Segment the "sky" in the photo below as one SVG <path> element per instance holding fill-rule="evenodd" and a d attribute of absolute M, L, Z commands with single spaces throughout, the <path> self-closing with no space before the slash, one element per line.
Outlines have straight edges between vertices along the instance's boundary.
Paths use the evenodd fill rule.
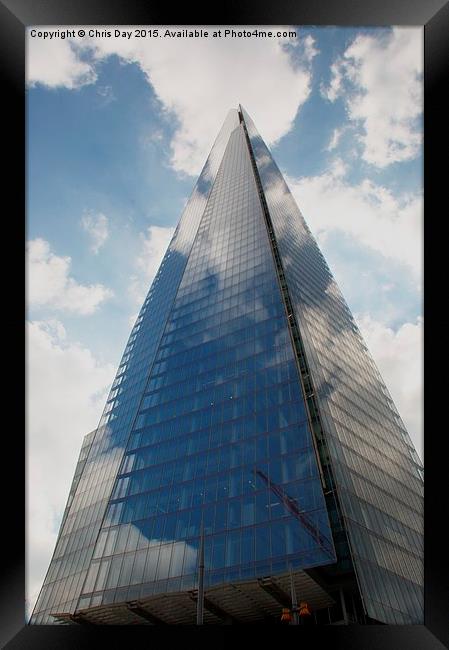
<path fill-rule="evenodd" d="M 207 27 L 208 37 L 168 36 L 160 26 L 157 32 L 130 27 L 97 27 L 73 28 L 49 27 L 27 28 L 27 612 L 35 602 L 51 558 L 83 437 L 97 426 L 129 333 L 197 178 L 229 109 L 243 105 L 271 150 L 357 322 L 421 458 L 423 454 L 422 407 L 422 270 L 423 188 L 422 113 L 423 28 L 259 27 L 273 36 L 224 36 L 224 28 Z M 277 37 L 277 31 L 295 35 Z"/>

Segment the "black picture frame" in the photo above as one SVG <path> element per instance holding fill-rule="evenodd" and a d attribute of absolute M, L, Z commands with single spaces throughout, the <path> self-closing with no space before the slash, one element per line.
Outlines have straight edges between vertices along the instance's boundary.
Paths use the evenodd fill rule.
<path fill-rule="evenodd" d="M 23 436 L 25 383 L 19 351 L 23 349 L 23 321 L 21 313 L 24 279 L 23 264 L 19 265 L 25 233 L 25 220 L 21 217 L 26 200 L 24 171 L 26 167 L 25 130 L 25 28 L 30 25 L 128 25 L 132 24 L 329 25 L 361 26 L 424 25 L 425 59 L 425 240 L 425 353 L 426 488 L 425 493 L 425 624 L 421 626 L 371 626 L 276 628 L 276 643 L 293 643 L 302 647 L 325 645 L 329 648 L 435 650 L 449 646 L 448 552 L 443 527 L 447 496 L 445 488 L 446 458 L 441 452 L 447 433 L 442 416 L 445 394 L 444 375 L 438 376 L 438 367 L 444 365 L 443 352 L 447 329 L 447 317 L 443 317 L 445 291 L 438 281 L 445 276 L 442 266 L 444 239 L 440 234 L 444 222 L 443 213 L 446 168 L 444 134 L 447 138 L 448 103 L 445 96 L 449 50 L 449 4 L 441 0 L 316 0 L 312 2 L 280 0 L 262 5 L 260 1 L 237 2 L 233 0 L 214 6 L 215 16 L 208 9 L 188 3 L 176 9 L 175 17 L 166 3 L 153 3 L 143 0 L 0 0 L 0 59 L 6 126 L 3 137 L 4 179 L 4 196 L 12 202 L 3 214 L 4 240 L 14 262 L 4 268 L 5 318 L 4 348 L 8 354 L 5 410 L 12 416 L 3 433 L 2 568 L 0 583 L 0 644 L 10 650 L 22 648 L 79 648 L 99 644 L 114 647 L 139 647 L 149 643 L 226 644 L 243 637 L 235 627 L 177 629 L 173 628 L 54 626 L 25 625 L 25 474 L 26 442 Z M 252 640 L 273 640 L 264 628 L 250 629 Z"/>

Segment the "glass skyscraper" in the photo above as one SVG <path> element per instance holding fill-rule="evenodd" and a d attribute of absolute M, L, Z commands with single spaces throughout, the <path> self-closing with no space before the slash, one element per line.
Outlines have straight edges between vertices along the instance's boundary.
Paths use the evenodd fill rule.
<path fill-rule="evenodd" d="M 279 623 L 282 607 L 290 606 L 292 582 L 299 602 L 307 602 L 313 623 L 423 623 L 423 468 L 397 410 L 324 259 L 270 153 L 244 108 L 230 111 L 208 157 L 133 328 L 97 429 L 85 437 L 51 563 L 30 623 L 195 624 L 198 593 L 198 549 L 203 538 L 205 573 L 204 623 Z"/>

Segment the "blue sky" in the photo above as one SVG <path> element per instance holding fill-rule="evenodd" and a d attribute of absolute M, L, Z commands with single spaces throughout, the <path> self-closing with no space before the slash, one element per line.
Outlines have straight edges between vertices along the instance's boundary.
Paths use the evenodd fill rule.
<path fill-rule="evenodd" d="M 194 184 L 228 109 L 242 102 L 271 149 L 346 298 L 421 456 L 422 452 L 422 76 L 422 28 L 344 28 L 296 28 L 297 38 L 206 39 L 38 38 L 28 34 L 27 77 L 28 422 L 29 480 L 34 488 L 29 493 L 29 604 L 35 599 L 51 554 L 83 435 L 97 426 L 104 401 L 134 320 Z"/>

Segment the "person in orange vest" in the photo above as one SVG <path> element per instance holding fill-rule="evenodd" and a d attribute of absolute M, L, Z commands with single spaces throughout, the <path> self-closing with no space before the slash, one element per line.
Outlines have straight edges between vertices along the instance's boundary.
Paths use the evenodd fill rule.
<path fill-rule="evenodd" d="M 311 613 L 310 608 L 307 602 L 303 601 L 299 602 L 298 612 L 301 619 L 301 622 L 304 626 L 304 624 L 308 625 L 313 622 L 312 621 Z"/>
<path fill-rule="evenodd" d="M 292 620 L 292 614 L 290 609 L 288 608 L 283 608 L 282 611 L 281 619 L 281 623 L 285 624 L 289 624 Z"/>
<path fill-rule="evenodd" d="M 302 617 L 307 616 L 311 616 L 311 614 L 308 603 L 304 601 L 301 601 L 299 605 L 299 615 Z"/>

